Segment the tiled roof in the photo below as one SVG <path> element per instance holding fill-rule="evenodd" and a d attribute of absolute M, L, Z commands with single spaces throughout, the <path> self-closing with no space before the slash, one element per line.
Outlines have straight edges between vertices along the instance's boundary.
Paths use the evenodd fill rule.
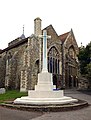
<path fill-rule="evenodd" d="M 27 42 L 28 42 L 28 38 L 24 38 L 26 39 L 23 39 L 17 43 L 10 46 L 0 51 L 0 54 L 11 49 L 16 47 Z"/>
<path fill-rule="evenodd" d="M 59 35 L 59 39 L 63 42 L 65 41 L 69 33 L 68 31 L 67 33 L 65 33 L 61 35 Z"/>

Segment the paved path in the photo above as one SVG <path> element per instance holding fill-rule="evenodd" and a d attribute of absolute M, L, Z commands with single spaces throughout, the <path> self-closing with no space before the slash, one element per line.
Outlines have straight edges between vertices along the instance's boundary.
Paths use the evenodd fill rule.
<path fill-rule="evenodd" d="M 46 113 L 43 115 L 34 119 L 31 120 L 91 120 L 91 106 L 78 110 L 63 112 L 54 112 Z M 88 101 L 89 104 L 91 104 L 91 95 L 84 94 L 80 92 L 73 90 L 66 90 L 65 93 L 66 96 L 70 96 L 84 100 Z"/>
<path fill-rule="evenodd" d="M 43 113 L 39 112 L 33 112 L 23 111 L 11 109 L 5 108 L 4 107 L 0 107 L 0 120 L 31 120 L 33 118 L 37 117 L 41 115 L 43 115 Z"/>
<path fill-rule="evenodd" d="M 91 106 L 78 110 L 73 111 L 61 112 L 47 112 L 43 114 L 40 112 L 31 112 L 16 110 L 9 109 L 1 107 L 0 108 L 0 120 L 91 120 Z M 91 94 L 89 95 L 73 90 L 66 90 L 65 93 L 66 96 L 72 96 L 76 98 L 82 99 L 88 101 L 89 104 L 91 104 Z"/>

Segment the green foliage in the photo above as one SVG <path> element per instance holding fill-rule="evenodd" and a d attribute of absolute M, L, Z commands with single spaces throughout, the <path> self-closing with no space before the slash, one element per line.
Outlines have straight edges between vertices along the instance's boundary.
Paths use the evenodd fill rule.
<path fill-rule="evenodd" d="M 91 41 L 86 47 L 80 48 L 80 49 L 79 53 L 78 58 L 80 62 L 80 68 L 81 74 L 86 75 L 89 77 L 91 77 Z"/>
<path fill-rule="evenodd" d="M 80 66 L 81 74 L 83 74 L 87 71 L 85 71 L 85 68 L 87 64 L 86 60 L 87 62 L 86 58 L 87 59 L 85 51 L 85 48 L 81 48 L 83 49 L 80 49 L 78 58 L 80 62 Z"/>
<path fill-rule="evenodd" d="M 87 63 L 86 69 L 88 74 L 87 75 L 88 78 L 91 79 L 91 63 L 89 63 L 88 65 Z"/>
<path fill-rule="evenodd" d="M 13 100 L 22 96 L 27 96 L 27 92 L 21 92 L 17 90 L 13 90 L 9 91 L 5 91 L 7 92 L 4 94 L 0 94 L 0 102 L 6 101 L 9 100 Z"/>

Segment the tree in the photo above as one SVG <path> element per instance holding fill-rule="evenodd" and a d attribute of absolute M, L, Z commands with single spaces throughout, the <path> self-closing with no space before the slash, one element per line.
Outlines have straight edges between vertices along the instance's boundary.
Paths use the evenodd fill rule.
<path fill-rule="evenodd" d="M 90 78 L 91 76 L 91 63 L 89 63 L 88 65 L 87 63 L 86 69 L 89 76 Z"/>
<path fill-rule="evenodd" d="M 86 76 L 89 82 L 89 86 L 91 86 L 91 63 L 89 63 L 89 65 L 88 63 L 86 67 L 87 73 L 87 75 Z"/>
<path fill-rule="evenodd" d="M 80 64 L 80 70 L 82 75 L 86 75 L 90 77 L 91 77 L 91 42 L 85 47 L 80 48 L 79 54 L 78 57 Z"/>

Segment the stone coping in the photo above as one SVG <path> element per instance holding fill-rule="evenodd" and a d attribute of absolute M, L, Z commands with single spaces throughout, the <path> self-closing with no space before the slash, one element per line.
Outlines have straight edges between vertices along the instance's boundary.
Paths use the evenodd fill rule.
<path fill-rule="evenodd" d="M 25 104 L 27 105 L 21 104 L 16 104 L 18 105 L 15 104 L 11 101 L 9 101 L 5 103 L 1 103 L 0 106 L 7 107 L 7 108 L 16 109 L 28 111 L 36 111 L 40 112 L 38 111 L 43 112 L 58 112 L 69 111 L 81 109 L 90 105 L 85 101 L 81 100 L 77 100 L 79 101 L 75 103 L 64 104 L 60 105 L 61 104 L 57 105 L 29 105 Z"/>

